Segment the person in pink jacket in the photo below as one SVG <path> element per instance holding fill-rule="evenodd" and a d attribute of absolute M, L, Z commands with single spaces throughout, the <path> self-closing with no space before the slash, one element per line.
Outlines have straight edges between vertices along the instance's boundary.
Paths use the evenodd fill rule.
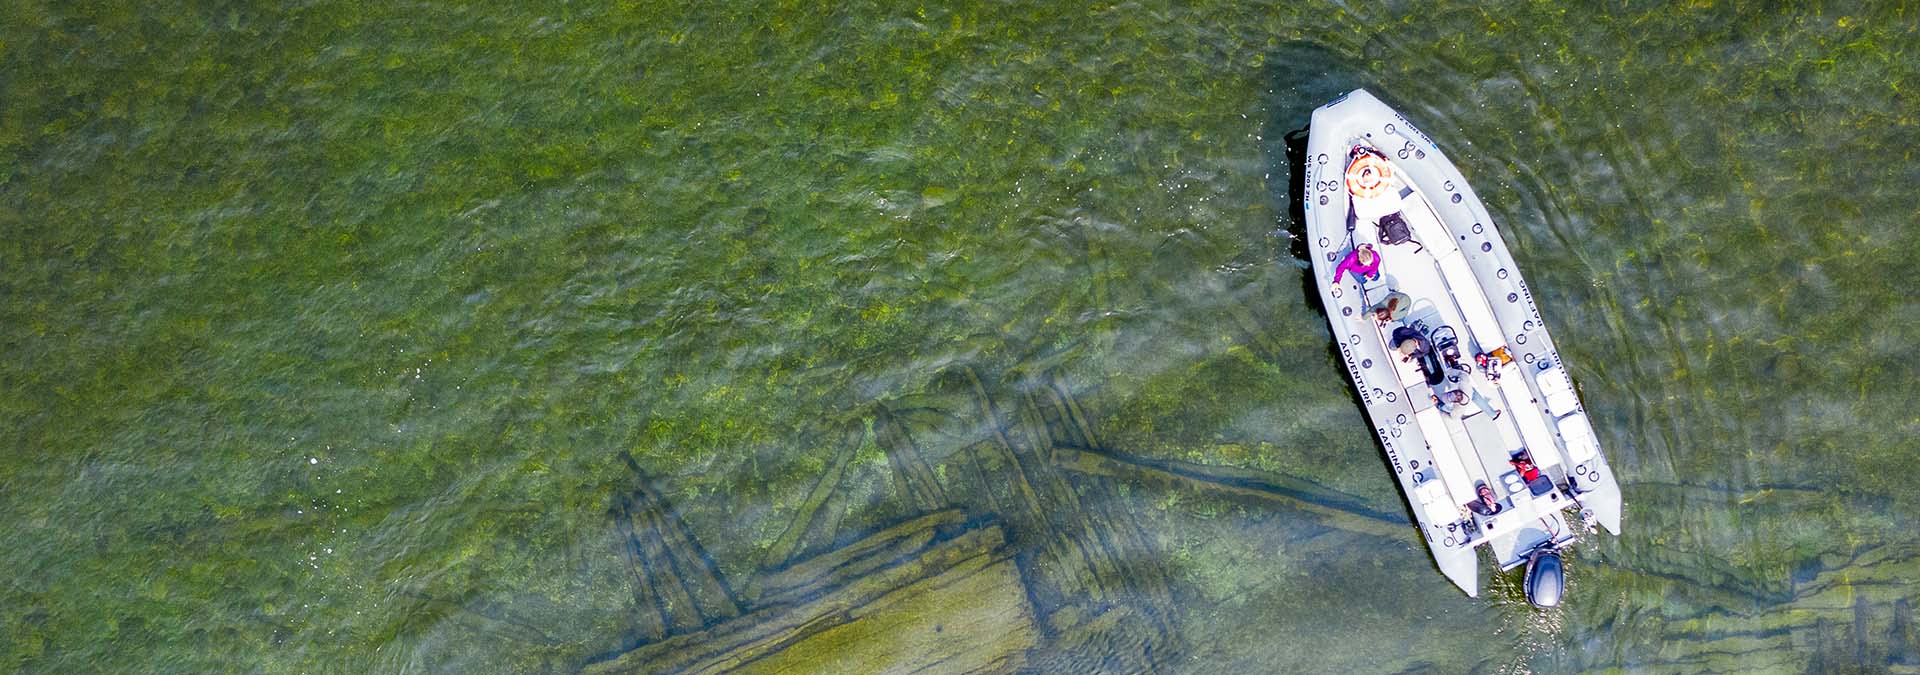
<path fill-rule="evenodd" d="M 1373 248 L 1372 244 L 1360 244 L 1341 261 L 1335 270 L 1334 283 L 1339 283 L 1343 274 L 1349 272 L 1364 280 L 1378 279 L 1380 275 L 1379 271 L 1381 260 L 1380 256 Z"/>

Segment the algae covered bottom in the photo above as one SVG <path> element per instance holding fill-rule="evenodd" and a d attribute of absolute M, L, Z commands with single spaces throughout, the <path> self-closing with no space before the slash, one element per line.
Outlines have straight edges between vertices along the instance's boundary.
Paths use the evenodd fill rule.
<path fill-rule="evenodd" d="M 770 665 L 889 653 L 1040 670 L 1226 672 L 1913 670 L 1920 492 L 1914 407 L 1919 214 L 1920 62 L 1912 10 L 1897 3 L 1159 3 L 493 3 L 489 4 L 18 2 L 0 20 L 0 545 L 0 672 L 561 672 L 729 658 L 655 646 L 698 642 Z M 1419 123 L 1484 200 L 1541 311 L 1631 508 L 1621 537 L 1589 537 L 1567 555 L 1568 601 L 1547 612 L 1528 607 L 1513 576 L 1490 577 L 1476 600 L 1439 581 L 1333 344 L 1306 249 L 1270 232 L 1306 233 L 1286 137 L 1325 102 L 1362 86 Z"/>

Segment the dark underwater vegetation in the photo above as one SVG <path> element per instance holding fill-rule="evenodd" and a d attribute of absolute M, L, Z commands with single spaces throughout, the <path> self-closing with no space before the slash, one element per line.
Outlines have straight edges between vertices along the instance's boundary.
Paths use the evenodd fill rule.
<path fill-rule="evenodd" d="M 0 649 L 0 672 L 432 672 L 1000 670 L 1142 672 L 1920 672 L 1912 606 L 1920 597 L 1919 273 L 1920 11 L 1907 3 L 702 3 L 13 2 L 0 12 Z M 1529 608 L 1513 575 L 1491 576 L 1481 599 L 1464 597 L 1432 565 L 1340 368 L 1291 230 L 1288 137 L 1321 102 L 1363 86 L 1403 112 L 1450 155 L 1486 203 L 1531 286 L 1626 493 L 1625 534 L 1587 538 L 1571 556 L 1565 606 Z"/>

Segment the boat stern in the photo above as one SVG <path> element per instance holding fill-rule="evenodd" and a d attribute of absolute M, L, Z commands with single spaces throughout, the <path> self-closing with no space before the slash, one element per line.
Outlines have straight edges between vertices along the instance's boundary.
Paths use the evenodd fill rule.
<path fill-rule="evenodd" d="M 1623 503 L 1618 487 L 1614 489 L 1594 492 L 1581 496 L 1582 503 L 1596 521 L 1609 533 L 1618 536 L 1622 530 L 1622 521 Z"/>
<path fill-rule="evenodd" d="M 1477 597 L 1479 589 L 1479 562 L 1475 547 L 1432 547 L 1432 554 L 1435 562 L 1444 575 L 1470 597 Z"/>

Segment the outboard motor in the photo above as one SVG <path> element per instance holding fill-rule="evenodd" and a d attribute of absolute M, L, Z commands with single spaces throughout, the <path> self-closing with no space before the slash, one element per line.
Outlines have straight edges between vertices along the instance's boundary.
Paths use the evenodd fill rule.
<path fill-rule="evenodd" d="M 1526 567 L 1523 585 L 1528 601 L 1536 607 L 1547 608 L 1555 607 L 1560 603 L 1564 593 L 1565 579 L 1564 569 L 1557 549 L 1549 543 L 1536 548 L 1530 555 Z"/>

